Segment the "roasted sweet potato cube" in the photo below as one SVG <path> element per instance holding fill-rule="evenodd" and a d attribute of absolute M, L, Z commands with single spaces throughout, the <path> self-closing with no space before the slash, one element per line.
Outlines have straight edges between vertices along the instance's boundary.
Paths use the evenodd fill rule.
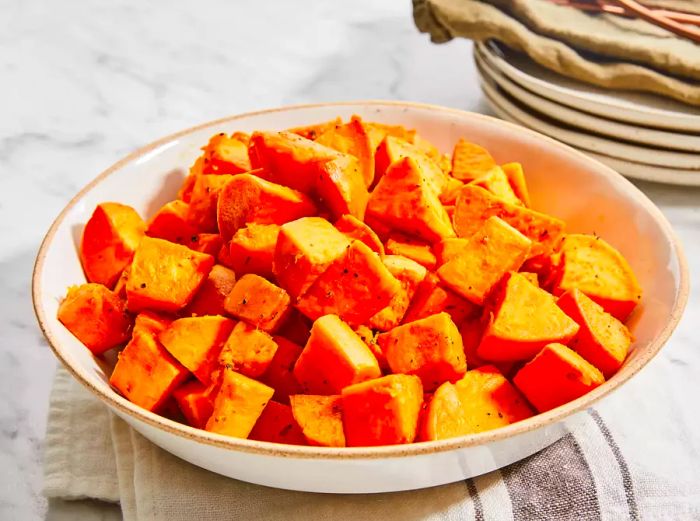
<path fill-rule="evenodd" d="M 236 279 L 234 271 L 224 266 L 218 264 L 213 266 L 206 279 L 188 306 L 185 311 L 185 315 L 203 316 L 206 315 L 225 315 L 224 303 L 226 298 L 235 285 Z"/>
<path fill-rule="evenodd" d="M 135 312 L 146 309 L 168 312 L 176 312 L 188 305 L 208 275 L 214 263 L 214 258 L 210 255 L 194 251 L 184 246 L 160 239 L 144 237 L 135 253 L 126 287 L 128 309 Z"/>
<path fill-rule="evenodd" d="M 214 256 L 216 256 L 224 244 L 221 236 L 217 233 L 198 233 L 190 237 L 182 243 L 189 248 L 196 251 Z"/>
<path fill-rule="evenodd" d="M 601 371 L 606 378 L 610 377 L 620 368 L 626 357 L 631 343 L 631 335 L 625 325 L 607 312 L 577 288 L 564 293 L 558 300 L 557 304 L 566 314 L 578 323 L 580 327 L 579 331 L 568 346 Z"/>
<path fill-rule="evenodd" d="M 530 251 L 531 241 L 500 218 L 494 216 L 488 219 L 478 231 L 470 238 L 462 251 L 454 258 L 439 268 L 437 274 L 445 285 L 463 297 L 478 305 L 482 305 L 493 288 L 508 271 L 518 271 Z"/>
<path fill-rule="evenodd" d="M 400 284 L 391 274 L 381 261 L 378 255 L 373 252 L 361 241 L 354 240 L 342 256 L 334 261 L 326 270 L 297 301 L 297 309 L 312 320 L 328 314 L 337 314 L 345 321 L 353 325 L 363 324 L 373 315 L 388 305 L 393 297 L 401 288 Z"/>
<path fill-rule="evenodd" d="M 487 173 L 494 167 L 497 166 L 495 161 L 489 152 L 478 144 L 472 143 L 462 137 L 455 146 L 452 157 L 452 168 L 451 175 L 460 180 L 467 182 L 474 180 Z"/>
<path fill-rule="evenodd" d="M 471 237 L 483 224 L 490 216 L 497 216 L 519 231 L 533 242 L 530 253 L 530 257 L 549 253 L 560 240 L 564 232 L 565 223 L 561 220 L 518 205 L 511 204 L 495 196 L 481 187 L 470 185 L 466 185 L 461 191 L 456 203 L 453 219 L 454 229 L 459 237 Z"/>
<path fill-rule="evenodd" d="M 555 342 L 567 343 L 575 336 L 579 329 L 578 324 L 564 313 L 556 304 L 555 298 L 544 290 L 533 285 L 522 275 L 511 272 L 505 276 L 501 284 L 495 290 L 495 308 L 478 349 L 478 356 L 491 361 L 513 361 L 530 359 L 547 344 Z"/>
<path fill-rule="evenodd" d="M 95 283 L 88 283 L 82 285 L 69 287 L 66 297 L 59 306 L 57 317 L 59 321 L 95 355 L 99 355 L 108 350 L 127 341 L 131 330 L 132 320 L 126 310 L 125 302 L 116 294 L 103 285 Z"/>
<path fill-rule="evenodd" d="M 432 250 L 431 245 L 399 234 L 392 234 L 386 241 L 386 252 L 393 255 L 399 255 L 410 259 L 423 266 L 429 271 L 435 270 L 437 263 L 436 257 Z"/>
<path fill-rule="evenodd" d="M 270 401 L 262 412 L 251 432 L 248 438 L 254 440 L 296 445 L 306 445 L 306 440 L 292 413 L 290 406 L 272 401 Z"/>
<path fill-rule="evenodd" d="M 334 119 L 316 124 L 291 128 L 286 130 L 287 132 L 299 135 L 309 140 L 314 140 L 325 132 L 343 124 L 342 120 L 339 116 Z"/>
<path fill-rule="evenodd" d="M 377 235 L 369 226 L 352 215 L 346 214 L 337 220 L 333 225 L 350 240 L 356 239 L 361 241 L 378 254 L 384 255 L 384 247 L 381 241 Z"/>
<path fill-rule="evenodd" d="M 286 319 L 291 311 L 290 296 L 286 291 L 258 275 L 246 274 L 237 281 L 233 289 L 226 299 L 224 306 L 229 314 L 269 333 L 276 331 Z"/>
<path fill-rule="evenodd" d="M 326 220 L 319 217 L 307 217 L 285 224 L 281 226 L 275 251 L 273 270 L 279 284 L 295 299 L 304 294 L 315 281 L 330 265 L 334 261 L 342 256 L 350 244 L 349 240 Z"/>
<path fill-rule="evenodd" d="M 443 205 L 454 205 L 461 189 L 465 183 L 451 176 L 448 176 L 443 192 L 440 194 L 439 199 Z"/>
<path fill-rule="evenodd" d="M 277 401 L 285 404 L 289 403 L 289 396 L 295 394 L 301 393 L 302 389 L 293 372 L 295 363 L 301 354 L 303 347 L 281 336 L 272 337 L 277 346 L 273 356 L 266 370 L 261 378 L 262 382 L 274 388 L 275 392 L 273 398 Z"/>
<path fill-rule="evenodd" d="M 134 329 L 139 329 L 156 337 L 172 323 L 172 318 L 149 311 L 143 311 L 136 316 L 134 324 Z"/>
<path fill-rule="evenodd" d="M 197 380 L 192 380 L 180 386 L 173 391 L 173 396 L 180 410 L 190 426 L 202 429 L 205 427 L 207 422 L 213 411 L 213 403 L 210 391 L 210 387 L 204 385 Z"/>
<path fill-rule="evenodd" d="M 268 370 L 278 349 L 278 345 L 269 334 L 244 322 L 239 322 L 234 328 L 224 345 L 219 356 L 219 364 L 251 378 L 259 378 Z"/>
<path fill-rule="evenodd" d="M 358 160 L 353 156 L 345 154 L 337 158 L 318 164 L 315 173 L 315 187 L 314 191 L 325 206 L 336 219 L 345 214 L 349 214 L 363 221 L 369 196 Z"/>
<path fill-rule="evenodd" d="M 228 175 L 198 175 L 195 179 L 190 196 L 187 218 L 186 220 L 201 232 L 213 233 L 218 231 L 217 222 L 217 204 L 224 187 L 236 176 Z"/>
<path fill-rule="evenodd" d="M 496 166 L 485 174 L 468 183 L 473 186 L 479 186 L 487 190 L 497 197 L 511 204 L 518 205 L 522 205 L 522 203 L 513 190 L 505 173 L 500 166 Z"/>
<path fill-rule="evenodd" d="M 514 384 L 525 396 L 530 403 L 540 412 L 544 412 L 578 398 L 605 382 L 601 372 L 575 352 L 562 344 L 553 343 L 546 346 L 528 363 L 520 369 L 513 379 Z"/>
<path fill-rule="evenodd" d="M 433 247 L 437 262 L 437 267 L 441 266 L 464 252 L 468 243 L 468 239 L 462 238 L 447 238 L 436 244 Z"/>
<path fill-rule="evenodd" d="M 447 185 L 447 176 L 439 167 L 424 151 L 405 140 L 394 136 L 387 135 L 377 149 L 375 159 L 375 184 L 380 181 L 393 164 L 404 158 L 409 157 L 415 161 L 421 172 L 422 177 L 434 193 L 438 195 L 442 193 Z"/>
<path fill-rule="evenodd" d="M 211 375 L 218 364 L 219 353 L 234 327 L 234 323 L 231 319 L 220 316 L 204 316 L 202 317 L 188 317 L 175 320 L 162 332 L 158 336 L 160 343 L 167 349 L 169 353 L 197 377 L 203 384 L 208 385 L 211 381 Z"/>
<path fill-rule="evenodd" d="M 213 136 L 207 145 L 204 149 L 202 172 L 205 174 L 237 174 L 246 172 L 252 169 L 250 160 L 248 154 L 248 147 L 246 143 L 236 137 L 221 133 Z"/>
<path fill-rule="evenodd" d="M 254 171 L 250 173 L 237 175 L 225 186 L 220 195 L 217 213 L 219 230 L 225 241 L 230 240 L 237 231 L 252 222 L 259 224 L 275 224 L 280 225 L 299 218 L 316 214 L 316 208 L 314 204 L 307 196 L 300 192 L 279 184 L 268 181 L 253 174 L 261 174 L 261 171 Z"/>
<path fill-rule="evenodd" d="M 267 386 L 230 369 L 224 369 L 221 373 L 221 381 L 219 390 L 214 400 L 214 410 L 205 427 L 207 431 L 239 438 L 247 438 L 273 395 L 274 390 Z"/>
<path fill-rule="evenodd" d="M 309 339 L 294 367 L 294 375 L 306 393 L 326 395 L 337 394 L 346 386 L 366 380 L 379 377 L 381 373 L 376 359 L 367 346 L 348 325 L 335 315 L 325 315 L 314 322 Z"/>
<path fill-rule="evenodd" d="M 189 204 L 181 200 L 175 200 L 167 203 L 159 209 L 147 223 L 145 232 L 148 236 L 162 239 L 177 243 L 183 244 L 190 240 L 190 238 L 198 233 L 197 228 L 188 222 L 188 218 Z"/>
<path fill-rule="evenodd" d="M 117 203 L 100 203 L 96 208 L 84 228 L 80 248 L 80 259 L 88 281 L 103 284 L 109 288 L 113 288 L 125 267 L 131 262 L 135 251 L 144 235 L 145 223 L 134 209 L 128 206 Z"/>
<path fill-rule="evenodd" d="M 521 164 L 516 162 L 513 162 L 501 165 L 501 167 L 506 176 L 513 191 L 518 198 L 526 207 L 530 207 L 531 203 L 523 169 Z"/>
<path fill-rule="evenodd" d="M 328 129 L 316 138 L 316 142 L 345 154 L 349 154 L 357 158 L 359 163 L 360 171 L 366 187 L 370 186 L 374 179 L 374 175 L 375 161 L 374 156 L 376 147 L 373 147 L 371 138 L 366 128 L 359 117 L 353 116 L 349 122 L 344 124 L 338 125 Z"/>
<path fill-rule="evenodd" d="M 333 447 L 345 447 L 345 442 L 340 395 L 329 396 L 309 395 L 291 395 L 290 400 L 292 413 L 309 445 Z"/>
<path fill-rule="evenodd" d="M 409 308 L 404 317 L 403 323 L 407 323 L 439 313 L 444 311 L 450 315 L 454 323 L 459 325 L 465 320 L 479 316 L 482 309 L 442 285 L 437 275 L 429 273 L 418 287 Z"/>
<path fill-rule="evenodd" d="M 455 236 L 450 220 L 432 185 L 427 180 L 425 172 L 412 157 L 406 157 L 393 163 L 380 180 L 370 197 L 366 213 L 367 217 L 383 223 L 392 228 L 421 238 L 431 243 Z"/>
<path fill-rule="evenodd" d="M 238 230 L 233 236 L 229 245 L 232 268 L 240 276 L 247 273 L 253 273 L 267 278 L 272 276 L 272 267 L 276 245 L 280 227 L 274 224 L 264 225 L 250 223 L 245 227 Z"/>
<path fill-rule="evenodd" d="M 467 370 L 462 340 L 458 329 L 447 313 L 444 312 L 399 326 L 386 333 L 379 335 L 378 342 L 393 373 L 413 374 L 420 377 L 425 391 L 432 391 L 445 381 L 455 381 L 461 378 Z"/>
<path fill-rule="evenodd" d="M 559 248 L 559 262 L 555 269 L 554 293 L 558 294 L 576 288 L 584 293 L 616 318 L 624 322 L 629 316 L 641 299 L 642 291 L 632 270 L 625 258 L 613 247 L 597 236 L 580 234 L 569 234 L 564 237 Z"/>
<path fill-rule="evenodd" d="M 377 333 L 365 325 L 360 325 L 353 330 L 368 347 L 377 360 L 377 361 L 382 372 L 385 373 L 389 371 L 389 367 L 381 347 L 378 345 L 377 340 L 378 333 Z"/>
<path fill-rule="evenodd" d="M 345 387 L 342 392 L 342 404 L 344 432 L 347 446 L 374 446 L 410 443 L 415 439 L 419 414 L 423 400 L 423 391 L 420 379 L 412 375 L 396 374 Z"/>

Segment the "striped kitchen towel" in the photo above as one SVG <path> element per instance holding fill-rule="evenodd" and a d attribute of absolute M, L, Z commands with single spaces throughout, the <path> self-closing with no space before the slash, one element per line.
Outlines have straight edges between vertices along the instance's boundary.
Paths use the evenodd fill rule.
<path fill-rule="evenodd" d="M 228 479 L 191 465 L 158 448 L 117 418 L 60 368 L 54 384 L 45 449 L 45 495 L 50 498 L 79 499 L 91 498 L 120 504 L 124 520 L 203 521 L 225 519 L 284 521 L 349 520 L 355 521 L 456 520 L 537 520 L 700 519 L 700 495 L 697 490 L 680 490 L 657 476 L 631 465 L 626 459 L 612 431 L 598 412 L 590 410 L 570 433 L 543 451 L 501 470 L 453 484 L 416 491 L 368 495 L 344 495 L 316 494 L 278 490 Z"/>

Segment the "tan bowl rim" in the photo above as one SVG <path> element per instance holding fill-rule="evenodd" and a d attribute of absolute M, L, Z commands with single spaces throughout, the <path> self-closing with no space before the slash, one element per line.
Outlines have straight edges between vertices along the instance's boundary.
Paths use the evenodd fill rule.
<path fill-rule="evenodd" d="M 261 455 L 307 459 L 370 459 L 428 455 L 496 442 L 554 424 L 577 412 L 586 409 L 633 377 L 654 357 L 669 338 L 682 316 L 689 295 L 689 277 L 687 263 L 681 244 L 667 219 L 651 200 L 632 183 L 610 168 L 568 146 L 529 129 L 489 116 L 425 103 L 377 100 L 358 100 L 353 101 L 287 105 L 282 107 L 240 114 L 211 121 L 171 134 L 134 151 L 105 170 L 78 192 L 60 213 L 50 227 L 39 248 L 32 275 L 32 297 L 35 314 L 41 329 L 55 355 L 72 375 L 90 391 L 109 406 L 150 426 L 178 436 L 216 447 Z M 64 358 L 56 340 L 49 331 L 45 312 L 41 300 L 41 283 L 39 274 L 43 272 L 46 253 L 59 226 L 67 214 L 89 190 L 127 164 L 178 138 L 204 128 L 257 115 L 325 107 L 367 105 L 410 108 L 455 114 L 468 118 L 487 121 L 529 135 L 582 160 L 593 164 L 615 183 L 636 192 L 644 206 L 660 225 L 673 244 L 679 262 L 680 286 L 668 322 L 644 352 L 627 365 L 624 372 L 617 373 L 612 379 L 580 398 L 549 411 L 510 425 L 489 431 L 442 440 L 399 445 L 371 447 L 337 448 L 288 445 L 223 436 L 181 424 L 136 406 L 114 391 L 104 392 L 96 387 Z"/>

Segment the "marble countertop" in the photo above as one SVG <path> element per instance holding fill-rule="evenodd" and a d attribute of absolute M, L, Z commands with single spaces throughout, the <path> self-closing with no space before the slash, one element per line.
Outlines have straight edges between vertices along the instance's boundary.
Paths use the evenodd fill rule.
<path fill-rule="evenodd" d="M 40 240 L 55 216 L 77 190 L 117 159 L 136 148 L 176 130 L 233 113 L 300 102 L 376 98 L 422 101 L 488 113 L 470 56 L 470 43 L 461 40 L 435 47 L 413 27 L 410 2 L 310 2 L 240 3 L 217 1 L 198 8 L 194 3 L 124 1 L 112 3 L 59 2 L 6 0 L 0 3 L 0 196 L 0 332 L 0 519 L 41 519 L 73 519 L 119 518 L 116 509 L 96 504 L 50 505 L 41 496 L 41 451 L 55 360 L 35 323 L 29 292 L 32 265 Z M 660 381 L 675 387 L 679 403 L 700 393 L 696 373 L 700 366 L 700 348 L 695 325 L 700 317 L 700 294 L 696 285 L 684 319 L 669 345 L 639 377 L 608 401 L 621 403 L 629 389 Z M 700 277 L 700 190 L 638 183 L 670 219 L 684 243 L 693 277 Z M 652 465 L 656 458 L 679 457 L 654 446 L 634 457 Z M 692 450 L 699 453 L 700 426 L 696 421 L 690 433 Z M 634 425 L 622 435 L 634 436 Z"/>

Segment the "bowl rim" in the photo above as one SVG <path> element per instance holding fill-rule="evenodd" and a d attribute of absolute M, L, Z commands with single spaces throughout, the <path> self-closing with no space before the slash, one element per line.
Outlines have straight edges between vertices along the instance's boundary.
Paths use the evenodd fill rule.
<path fill-rule="evenodd" d="M 607 166 L 564 144 L 530 129 L 490 116 L 426 103 L 378 100 L 356 100 L 350 101 L 284 105 L 280 107 L 238 114 L 206 122 L 165 136 L 128 154 L 103 171 L 79 191 L 60 212 L 49 228 L 39 248 L 32 273 L 32 299 L 34 311 L 40 328 L 54 354 L 74 378 L 118 414 L 129 416 L 152 427 L 177 436 L 215 447 L 260 455 L 306 459 L 373 459 L 428 455 L 498 442 L 557 423 L 574 414 L 587 408 L 629 380 L 653 359 L 672 334 L 683 314 L 689 296 L 689 278 L 687 262 L 680 242 L 667 219 L 656 205 L 640 190 L 628 180 Z M 613 182 L 635 192 L 639 201 L 658 223 L 672 244 L 677 257 L 679 269 L 679 289 L 667 322 L 642 355 L 630 362 L 628 370 L 579 398 L 549 411 L 498 429 L 436 441 L 373 447 L 342 447 L 338 448 L 290 445 L 230 437 L 187 426 L 141 408 L 120 395 L 116 391 L 104 392 L 93 384 L 66 360 L 57 340 L 51 333 L 42 301 L 41 281 L 46 255 L 57 230 L 70 210 L 94 187 L 121 168 L 184 136 L 211 126 L 232 122 L 258 115 L 318 108 L 358 106 L 363 105 L 410 108 L 458 115 L 463 118 L 486 121 L 535 138 L 593 165 Z"/>

